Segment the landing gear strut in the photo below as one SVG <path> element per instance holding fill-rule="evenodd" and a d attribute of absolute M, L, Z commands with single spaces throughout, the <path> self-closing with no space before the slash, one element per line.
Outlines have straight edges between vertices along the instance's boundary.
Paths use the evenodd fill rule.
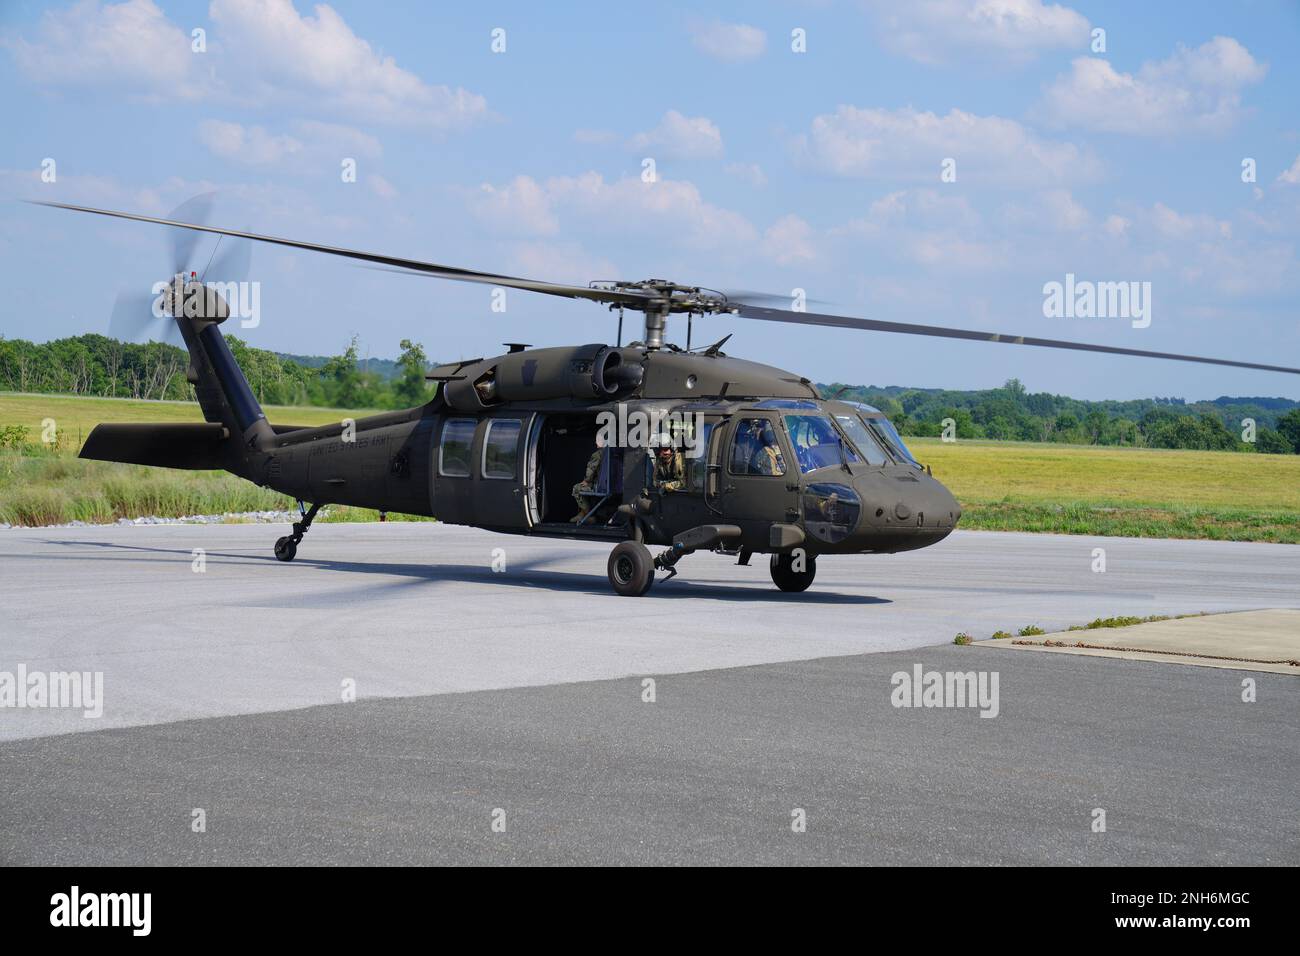
<path fill-rule="evenodd" d="M 300 512 L 301 520 L 293 524 L 293 534 L 281 537 L 277 540 L 274 547 L 274 553 L 277 560 L 287 562 L 293 560 L 296 554 L 297 547 L 319 511 L 321 504 L 316 503 L 306 510 L 303 503 L 300 499 L 297 503 Z"/>
<path fill-rule="evenodd" d="M 623 596 L 642 596 L 653 586 L 655 570 L 666 570 L 668 580 L 677 574 L 675 566 L 681 559 L 697 550 L 714 548 L 739 540 L 741 529 L 731 525 L 706 525 L 695 527 L 674 537 L 672 546 L 654 557 L 640 540 L 630 540 L 619 543 L 611 553 L 608 564 L 608 578 L 615 592 Z"/>

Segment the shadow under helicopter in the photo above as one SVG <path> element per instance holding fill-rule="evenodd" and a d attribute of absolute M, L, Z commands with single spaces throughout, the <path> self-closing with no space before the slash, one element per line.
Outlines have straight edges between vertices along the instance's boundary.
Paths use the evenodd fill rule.
<path fill-rule="evenodd" d="M 510 562 L 504 572 L 493 571 L 489 566 L 474 564 L 377 563 L 298 557 L 293 565 L 343 573 L 379 575 L 406 579 L 324 595 L 318 592 L 302 595 L 299 601 L 276 600 L 275 606 L 314 606 L 348 600 L 358 593 L 372 595 L 428 584 L 450 582 L 585 593 L 597 596 L 612 596 L 605 574 L 545 570 L 546 566 L 574 558 L 574 552 L 549 552 L 524 561 Z M 873 605 L 894 603 L 888 598 L 811 590 L 796 594 L 783 593 L 764 581 L 748 587 L 708 580 L 692 580 L 681 574 L 669 580 L 658 579 L 646 597 L 666 599 L 692 598 L 802 605 Z M 99 541 L 47 540 L 49 544 L 100 548 L 121 552 L 145 554 L 177 555 L 191 561 L 193 549 L 133 545 Z M 206 551 L 206 560 L 222 559 L 234 563 L 281 564 L 273 556 L 233 552 Z M 272 602 L 254 601 L 249 606 L 267 606 Z M 764 573 L 765 569 L 754 567 L 755 572 Z"/>

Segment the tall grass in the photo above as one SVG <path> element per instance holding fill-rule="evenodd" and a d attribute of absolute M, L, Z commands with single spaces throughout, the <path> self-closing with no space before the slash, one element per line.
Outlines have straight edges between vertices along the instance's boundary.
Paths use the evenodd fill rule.
<path fill-rule="evenodd" d="M 77 459 L 69 452 L 29 447 L 0 451 L 0 523 L 25 526 L 38 526 L 73 522 L 104 523 L 143 516 L 177 517 L 276 510 L 289 511 L 297 507 L 290 497 L 258 486 L 230 474 L 212 471 L 181 471 Z M 322 521 L 375 521 L 379 512 L 368 509 L 335 506 L 320 517 Z M 393 520 L 421 520 L 392 514 Z"/>

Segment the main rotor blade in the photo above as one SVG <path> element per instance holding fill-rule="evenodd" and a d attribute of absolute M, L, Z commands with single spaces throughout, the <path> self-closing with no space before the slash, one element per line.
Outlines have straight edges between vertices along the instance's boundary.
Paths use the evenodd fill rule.
<path fill-rule="evenodd" d="M 801 312 L 742 305 L 737 314 L 748 318 L 787 323 L 824 326 L 1002 343 L 1153 358 L 1227 366 L 1295 374 L 1300 374 L 1300 368 L 1295 368 L 1225 359 L 1204 357 L 1024 336 L 1016 336 L 962 329 L 866 319 L 808 312 Z"/>
<path fill-rule="evenodd" d="M 302 241 L 274 237 L 186 222 L 49 201 L 27 200 L 34 204 L 124 219 L 177 227 L 213 234 L 252 240 L 361 260 L 422 273 L 443 279 L 501 286 L 552 295 L 629 305 L 645 304 L 651 296 L 634 293 L 567 285 L 483 272 L 456 267 L 353 250 Z"/>

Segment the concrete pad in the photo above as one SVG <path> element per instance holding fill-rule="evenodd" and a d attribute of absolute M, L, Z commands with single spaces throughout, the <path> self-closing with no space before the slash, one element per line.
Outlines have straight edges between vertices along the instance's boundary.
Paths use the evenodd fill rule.
<path fill-rule="evenodd" d="M 934 548 L 891 556 L 864 555 L 823 558 L 813 588 L 799 595 L 775 590 L 764 560 L 739 568 L 734 558 L 697 553 L 679 565 L 680 574 L 637 600 L 616 596 L 605 579 L 609 545 L 515 537 L 431 523 L 316 524 L 289 565 L 273 559 L 271 545 L 288 526 L 242 525 L 18 529 L 0 532 L 0 671 L 103 673 L 104 711 L 97 719 L 71 707 L 0 708 L 0 741 L 339 703 L 345 687 L 361 698 L 407 697 L 708 670 L 916 648 L 950 642 L 959 630 L 980 637 L 1033 623 L 1053 632 L 1109 614 L 1142 616 L 1300 607 L 1300 547 L 1278 544 L 1043 535 L 958 531 Z M 1096 546 L 1107 549 L 1107 572 L 1091 571 Z M 498 548 L 506 565 L 493 568 Z"/>
<path fill-rule="evenodd" d="M 1048 634 L 1037 637 L 980 641 L 972 645 L 977 647 L 1097 656 L 1269 672 L 1300 677 L 1300 664 L 1290 662 L 1300 662 L 1300 609 L 1273 609 L 1208 615 L 1153 622 L 1124 627 Z M 1052 647 L 1035 644 L 1015 643 L 1022 640 L 1080 642 L 1097 647 Z"/>

